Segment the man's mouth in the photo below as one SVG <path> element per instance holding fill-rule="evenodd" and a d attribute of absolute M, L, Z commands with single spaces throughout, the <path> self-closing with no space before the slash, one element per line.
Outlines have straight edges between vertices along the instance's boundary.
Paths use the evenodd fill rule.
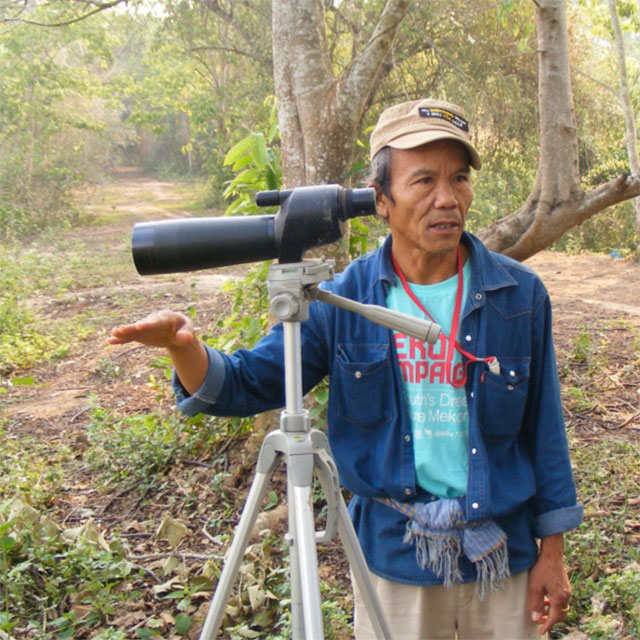
<path fill-rule="evenodd" d="M 457 222 L 441 222 L 430 225 L 431 228 L 441 230 L 447 230 L 457 228 L 459 226 Z"/>

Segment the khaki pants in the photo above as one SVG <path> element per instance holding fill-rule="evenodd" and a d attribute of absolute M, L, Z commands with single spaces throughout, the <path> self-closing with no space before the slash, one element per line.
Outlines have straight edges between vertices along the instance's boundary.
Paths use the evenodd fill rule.
<path fill-rule="evenodd" d="M 539 626 L 531 622 L 527 609 L 527 589 L 528 571 L 509 578 L 503 590 L 488 593 L 482 601 L 476 596 L 475 583 L 455 585 L 448 590 L 441 586 L 419 587 L 394 583 L 369 573 L 379 598 L 394 640 L 519 640 L 540 639 Z M 369 617 L 356 585 L 353 582 L 355 607 L 355 640 L 375 640 L 376 636 L 369 621 Z"/>

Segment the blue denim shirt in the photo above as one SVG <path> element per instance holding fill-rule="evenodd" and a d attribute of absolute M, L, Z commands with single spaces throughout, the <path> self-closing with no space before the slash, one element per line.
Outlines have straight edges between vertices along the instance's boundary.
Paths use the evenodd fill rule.
<path fill-rule="evenodd" d="M 581 523 L 582 506 L 577 504 L 563 418 L 552 337 L 550 300 L 543 284 L 529 268 L 504 256 L 489 252 L 477 238 L 465 232 L 461 241 L 468 247 L 472 278 L 461 321 L 461 347 L 477 356 L 497 356 L 501 372 L 493 374 L 484 363 L 471 363 L 466 388 L 469 417 L 469 466 L 467 494 L 459 500 L 469 522 L 492 518 L 507 532 L 511 573 L 518 573 L 534 565 L 538 553 L 535 539 L 570 530 Z M 355 494 L 348 508 L 370 569 L 387 580 L 420 585 L 440 584 L 440 578 L 417 566 L 414 547 L 403 543 L 406 517 L 372 498 L 389 497 L 402 501 L 436 500 L 416 485 L 410 417 L 403 396 L 401 377 L 392 332 L 357 315 L 320 302 L 311 304 L 309 319 L 301 325 L 304 394 L 328 375 L 330 382 L 327 431 L 342 485 Z M 251 350 L 239 350 L 230 355 L 208 349 L 210 367 L 205 381 L 196 393 L 189 397 L 174 376 L 174 384 L 179 408 L 190 416 L 199 413 L 248 416 L 285 405 L 282 325 L 278 325 Z M 396 279 L 390 259 L 392 239 L 390 235 L 380 249 L 353 261 L 343 273 L 320 286 L 358 302 L 384 305 L 387 287 Z M 465 581 L 475 580 L 474 567 L 462 557 L 460 567 Z"/>

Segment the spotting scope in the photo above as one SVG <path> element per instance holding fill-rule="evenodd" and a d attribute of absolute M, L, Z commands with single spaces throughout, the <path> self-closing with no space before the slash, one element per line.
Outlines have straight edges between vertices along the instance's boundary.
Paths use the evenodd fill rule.
<path fill-rule="evenodd" d="M 338 241 L 342 234 L 341 223 L 351 218 L 376 214 L 375 192 L 372 188 L 346 189 L 337 185 L 302 186 L 288 190 L 258 192 L 255 202 L 260 206 L 279 206 L 278 213 L 270 215 L 188 218 L 135 224 L 132 235 L 132 252 L 137 271 L 142 275 L 177 273 L 275 259 L 282 263 L 299 262 L 308 249 Z"/>

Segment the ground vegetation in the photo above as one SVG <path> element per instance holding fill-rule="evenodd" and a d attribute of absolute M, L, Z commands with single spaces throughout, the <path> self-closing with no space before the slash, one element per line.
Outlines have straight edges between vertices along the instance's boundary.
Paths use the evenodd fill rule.
<path fill-rule="evenodd" d="M 15 311 L 25 314 L 9 338 L 12 352 L 24 342 L 20 359 L 3 359 L 0 377 L 0 429 L 3 445 L 0 473 L 0 632 L 12 638 L 65 639 L 196 638 L 209 606 L 212 589 L 244 501 L 262 439 L 273 422 L 181 416 L 174 409 L 167 361 L 162 353 L 135 346 L 115 348 L 105 344 L 109 327 L 165 306 L 191 313 L 203 338 L 224 350 L 253 343 L 265 331 L 268 321 L 262 265 L 229 267 L 211 272 L 142 278 L 134 274 L 127 240 L 134 221 L 202 212 L 202 191 L 192 183 L 168 183 L 121 171 L 109 186 L 77 192 L 75 201 L 93 216 L 95 222 L 29 243 L 29 250 L 1 255 L 17 268 L 22 295 Z M 553 637 L 636 639 L 640 633 L 640 508 L 637 466 L 640 445 L 640 273 L 634 261 L 590 253 L 570 254 L 546 251 L 527 262 L 541 274 L 550 289 L 566 420 L 580 498 L 585 504 L 585 523 L 567 537 L 567 552 L 574 594 L 570 616 Z M 224 638 L 288 638 L 288 581 L 283 474 L 276 473 L 224 621 Z M 346 560 L 335 541 L 318 551 L 327 638 L 349 638 L 352 605 Z M 321 426 L 327 391 L 323 386 L 307 402 L 316 425 Z M 319 488 L 314 501 L 321 528 L 325 501 Z"/>

